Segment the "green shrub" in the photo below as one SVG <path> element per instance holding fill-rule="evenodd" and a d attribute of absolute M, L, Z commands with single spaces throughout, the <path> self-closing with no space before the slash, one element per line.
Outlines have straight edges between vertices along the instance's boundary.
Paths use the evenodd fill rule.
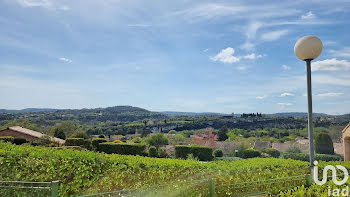
<path fill-rule="evenodd" d="M 114 140 L 113 143 L 125 143 L 123 141 L 116 139 L 118 140 Z"/>
<path fill-rule="evenodd" d="M 94 138 L 92 139 L 92 143 L 93 149 L 94 147 L 97 151 L 98 149 L 98 147 L 100 143 L 103 143 L 108 141 L 104 138 Z"/>
<path fill-rule="evenodd" d="M 283 153 L 282 156 L 282 158 L 286 159 L 290 159 L 304 161 L 309 161 L 309 154 L 305 153 Z M 320 154 L 315 154 L 315 158 L 314 159 L 318 161 L 341 161 L 342 159 L 342 157 L 338 155 L 334 155 Z"/>
<path fill-rule="evenodd" d="M 54 132 L 54 137 L 61 138 L 59 139 L 64 139 L 65 140 L 66 139 L 66 135 L 65 135 L 64 131 L 57 128 L 56 128 Z"/>
<path fill-rule="evenodd" d="M 250 158 L 259 157 L 261 156 L 261 152 L 252 148 L 249 148 L 244 150 L 238 151 L 237 156 L 238 156 L 242 158 Z"/>
<path fill-rule="evenodd" d="M 67 138 L 65 142 L 65 146 L 84 146 L 86 142 L 85 142 L 84 138 Z"/>
<path fill-rule="evenodd" d="M 139 137 L 137 137 L 131 140 L 135 143 L 142 143 L 142 139 Z"/>
<path fill-rule="evenodd" d="M 266 148 L 262 149 L 262 152 L 267 154 L 272 157 L 277 158 L 280 156 L 280 152 L 278 150 L 271 148 Z"/>
<path fill-rule="evenodd" d="M 80 130 L 76 131 L 75 131 L 72 136 L 72 138 L 82 138 L 87 139 L 91 137 L 84 131 Z"/>
<path fill-rule="evenodd" d="M 144 155 L 145 145 L 140 144 L 124 143 L 116 143 L 118 144 L 111 142 L 107 142 L 99 144 L 99 151 L 101 151 L 110 154 L 115 153 L 113 154 L 132 155 Z"/>
<path fill-rule="evenodd" d="M 167 133 L 171 134 L 175 134 L 178 133 L 174 130 L 171 130 Z"/>
<path fill-rule="evenodd" d="M 214 156 L 217 157 L 223 157 L 223 151 L 220 149 L 216 149 L 214 152 Z"/>
<path fill-rule="evenodd" d="M 42 135 L 44 136 L 41 136 L 39 144 L 45 146 L 49 146 L 50 145 L 52 141 L 51 142 L 51 137 L 47 135 Z"/>
<path fill-rule="evenodd" d="M 169 156 L 164 148 L 159 148 L 158 151 L 158 157 L 161 158 L 168 158 Z"/>
<path fill-rule="evenodd" d="M 213 158 L 213 150 L 211 147 L 195 145 L 188 146 L 186 145 L 178 145 L 176 146 L 175 147 L 175 156 L 176 158 L 180 158 L 187 159 L 188 154 L 193 154 L 194 157 L 198 157 L 199 160 L 204 161 L 211 161 Z"/>
<path fill-rule="evenodd" d="M 17 145 L 21 145 L 28 142 L 25 138 L 19 137 L 15 137 L 13 143 Z"/>
<path fill-rule="evenodd" d="M 99 135 L 98 138 L 105 138 L 105 136 L 103 135 Z"/>
<path fill-rule="evenodd" d="M 191 153 L 192 154 L 188 154 L 186 160 L 193 161 L 199 161 L 198 157 L 193 157 L 195 156 Z"/>
<path fill-rule="evenodd" d="M 10 142 L 13 143 L 14 142 L 14 138 L 11 136 L 1 136 L 0 139 L 0 141 Z"/>
<path fill-rule="evenodd" d="M 321 133 L 317 135 L 315 139 L 315 152 L 321 154 L 329 154 L 333 155 L 334 153 L 334 149 L 332 140 L 330 136 L 326 133 Z"/>
<path fill-rule="evenodd" d="M 301 149 L 298 147 L 294 145 L 295 146 L 288 147 L 286 150 L 286 152 L 291 153 L 302 153 Z"/>
<path fill-rule="evenodd" d="M 146 138 L 146 141 L 149 145 L 158 147 L 162 145 L 168 145 L 169 143 L 169 142 L 168 138 L 161 133 L 153 135 L 152 135 Z"/>
<path fill-rule="evenodd" d="M 158 157 L 158 153 L 156 147 L 154 146 L 150 146 L 149 149 L 149 154 L 148 152 L 149 157 Z"/>
<path fill-rule="evenodd" d="M 236 157 L 240 157 L 239 154 L 244 152 L 246 150 L 250 148 L 251 147 L 247 144 L 243 143 L 237 148 L 236 148 L 233 150 L 232 151 L 231 155 L 235 156 Z M 238 152 L 235 152 L 236 151 Z"/>

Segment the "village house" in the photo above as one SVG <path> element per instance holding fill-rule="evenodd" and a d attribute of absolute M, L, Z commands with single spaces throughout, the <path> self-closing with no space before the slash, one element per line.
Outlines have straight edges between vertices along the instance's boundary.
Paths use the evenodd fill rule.
<path fill-rule="evenodd" d="M 15 126 L 0 130 L 0 136 L 5 136 L 20 137 L 24 138 L 29 141 L 40 141 L 41 137 L 45 135 L 45 134 L 35 131 L 25 128 L 18 126 Z M 58 142 L 60 144 L 64 144 L 65 142 L 65 140 L 54 137 L 51 137 L 51 140 L 54 141 Z"/>
<path fill-rule="evenodd" d="M 350 123 L 343 129 L 342 133 L 343 139 L 344 158 L 344 161 L 350 161 Z"/>

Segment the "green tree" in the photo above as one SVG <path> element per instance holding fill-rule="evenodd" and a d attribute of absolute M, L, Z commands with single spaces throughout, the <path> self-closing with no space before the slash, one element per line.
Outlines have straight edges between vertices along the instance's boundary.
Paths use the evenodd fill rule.
<path fill-rule="evenodd" d="M 172 140 L 171 141 L 172 144 L 175 145 L 182 144 L 182 145 L 186 144 L 187 138 L 185 137 L 181 134 L 176 134 Z"/>
<path fill-rule="evenodd" d="M 58 128 L 56 128 L 54 132 L 54 137 L 61 138 L 59 139 L 64 139 L 65 141 L 66 137 L 66 136 L 63 130 L 61 130 Z"/>
<path fill-rule="evenodd" d="M 74 122 L 70 121 L 64 121 L 60 123 L 58 123 L 50 128 L 48 129 L 52 132 L 49 133 L 54 133 L 55 138 L 56 137 L 55 135 L 57 131 L 57 134 L 63 132 L 66 139 L 66 136 L 71 136 L 76 132 L 78 128 L 76 124 Z M 62 137 L 61 139 L 63 139 Z"/>
<path fill-rule="evenodd" d="M 149 134 L 151 133 L 149 129 L 143 129 L 140 131 L 141 137 L 145 137 Z"/>
<path fill-rule="evenodd" d="M 171 130 L 167 133 L 171 134 L 175 134 L 178 133 L 174 130 Z"/>
<path fill-rule="evenodd" d="M 189 137 L 192 135 L 193 135 L 193 131 L 187 130 L 183 130 L 183 132 L 182 130 L 180 134 L 184 135 L 183 136 L 188 138 Z"/>
<path fill-rule="evenodd" d="M 146 141 L 150 146 L 154 146 L 158 148 L 159 146 L 164 145 L 168 145 L 169 143 L 169 141 L 167 137 L 160 133 L 158 134 L 152 135 L 148 137 L 147 137 Z"/>
<path fill-rule="evenodd" d="M 228 130 L 228 129 L 226 125 L 224 126 L 219 129 L 218 136 L 218 141 L 226 141 L 224 140 L 228 139 L 228 134 L 227 136 Z"/>
<path fill-rule="evenodd" d="M 334 149 L 332 140 L 330 136 L 326 133 L 321 133 L 317 135 L 315 141 L 315 149 L 316 153 L 323 154 L 334 154 Z"/>
<path fill-rule="evenodd" d="M 77 131 L 73 133 L 72 137 L 75 138 L 82 138 L 87 139 L 91 137 L 86 133 L 86 132 L 81 130 L 77 130 Z"/>

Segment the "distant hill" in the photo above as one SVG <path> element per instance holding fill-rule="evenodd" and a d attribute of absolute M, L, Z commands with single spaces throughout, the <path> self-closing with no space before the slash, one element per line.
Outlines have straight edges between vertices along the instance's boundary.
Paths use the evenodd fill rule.
<path fill-rule="evenodd" d="M 267 114 L 268 116 L 283 117 L 307 117 L 308 115 L 308 113 L 304 112 L 286 112 L 282 113 L 277 113 L 271 114 Z M 328 114 L 322 113 L 313 113 L 313 116 L 316 117 L 329 116 Z"/>
<path fill-rule="evenodd" d="M 0 109 L 0 113 L 19 113 L 34 112 L 52 111 L 56 111 L 60 109 L 43 108 L 24 108 L 26 109 L 16 110 Z"/>
<path fill-rule="evenodd" d="M 127 106 L 115 106 L 113 107 L 102 108 L 84 109 L 46 109 L 34 108 L 19 110 L 0 110 L 0 113 L 4 114 L 0 116 L 0 120 L 9 120 L 26 117 L 31 117 L 33 118 L 43 116 L 47 120 L 78 120 L 85 123 L 92 122 L 118 121 L 122 122 L 129 121 L 136 121 L 146 119 L 164 119 L 168 117 L 167 115 L 156 112 L 152 112 L 148 110 L 137 107 Z"/>
<path fill-rule="evenodd" d="M 142 108 L 130 106 L 114 106 L 114 107 L 85 109 L 63 109 L 41 108 L 29 108 L 17 110 L 0 109 L 0 113 L 2 113 L 0 120 L 8 120 L 18 118 L 28 117 L 29 114 L 31 117 L 44 116 L 48 120 L 78 120 L 84 122 L 88 122 L 95 121 L 93 122 L 104 121 L 134 121 L 146 119 L 165 119 L 171 116 L 190 116 L 194 117 L 205 116 L 231 116 L 231 114 L 220 113 L 210 112 L 183 112 L 173 111 L 153 112 Z M 285 112 L 281 113 L 265 114 L 269 117 L 307 117 L 307 112 Z M 323 113 L 313 113 L 314 117 L 333 116 Z M 343 115 L 337 115 L 337 117 L 341 117 L 345 119 L 349 117 L 349 114 L 345 114 Z M 238 118 L 241 114 L 235 114 Z"/>
<path fill-rule="evenodd" d="M 229 114 L 220 113 L 208 112 L 185 112 L 169 111 L 162 111 L 164 112 L 160 112 L 160 113 L 168 115 L 183 116 L 222 116 L 231 115 Z"/>

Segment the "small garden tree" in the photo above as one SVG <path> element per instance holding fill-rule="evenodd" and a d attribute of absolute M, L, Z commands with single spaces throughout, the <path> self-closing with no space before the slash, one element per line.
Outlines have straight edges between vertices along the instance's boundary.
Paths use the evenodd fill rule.
<path fill-rule="evenodd" d="M 87 139 L 91 137 L 85 132 L 85 131 L 79 130 L 75 132 L 72 136 L 74 138 L 80 138 Z"/>
<path fill-rule="evenodd" d="M 315 141 L 315 149 L 316 153 L 323 154 L 334 154 L 334 149 L 332 140 L 330 136 L 326 133 L 321 133 L 317 135 Z"/>
<path fill-rule="evenodd" d="M 158 134 L 152 135 L 148 137 L 147 137 L 146 141 L 150 146 L 154 146 L 158 148 L 160 146 L 164 145 L 168 145 L 169 143 L 169 141 L 167 137 L 160 133 Z"/>
<path fill-rule="evenodd" d="M 227 126 L 224 126 L 220 128 L 218 134 L 218 140 L 221 141 L 226 141 L 224 140 L 228 139 L 228 134 L 227 136 L 228 130 Z"/>
<path fill-rule="evenodd" d="M 158 155 L 157 148 L 154 146 L 150 146 L 149 148 L 149 152 L 148 153 L 149 157 L 158 157 Z"/>
<path fill-rule="evenodd" d="M 54 134 L 54 138 L 55 137 L 65 140 L 66 139 L 66 135 L 65 135 L 64 131 L 59 128 L 55 128 Z"/>
<path fill-rule="evenodd" d="M 213 154 L 214 154 L 215 157 L 223 157 L 223 151 L 220 149 L 216 149 Z"/>

